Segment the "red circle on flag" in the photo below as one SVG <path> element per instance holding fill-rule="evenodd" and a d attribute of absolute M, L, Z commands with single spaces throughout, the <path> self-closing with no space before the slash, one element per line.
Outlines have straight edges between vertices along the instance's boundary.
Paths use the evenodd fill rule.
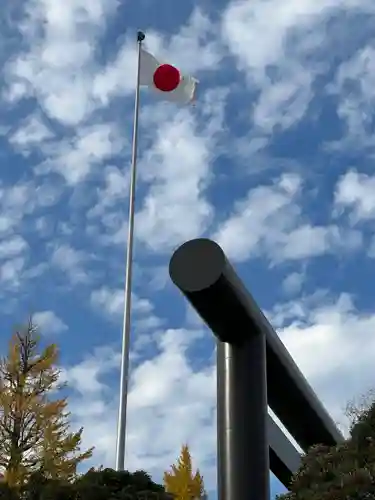
<path fill-rule="evenodd" d="M 178 69 L 171 65 L 167 64 L 161 64 L 155 71 L 153 77 L 153 81 L 156 88 L 161 91 L 165 92 L 169 92 L 175 90 L 178 86 L 180 82 L 180 73 Z"/>

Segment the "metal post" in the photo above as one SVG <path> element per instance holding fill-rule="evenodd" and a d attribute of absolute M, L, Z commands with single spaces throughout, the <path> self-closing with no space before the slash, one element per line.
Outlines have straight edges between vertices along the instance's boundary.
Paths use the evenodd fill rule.
<path fill-rule="evenodd" d="M 217 431 L 218 453 L 218 500 L 269 500 L 270 496 L 269 481 L 269 455 L 267 433 L 267 420 L 268 422 L 266 387 L 266 363 L 265 336 L 261 333 L 238 345 L 234 345 L 229 343 L 217 342 Z"/>
<path fill-rule="evenodd" d="M 264 332 L 258 330 L 251 335 L 240 307 L 234 307 L 235 311 L 224 324 L 220 321 L 215 323 L 215 313 L 220 310 L 225 316 L 225 308 L 234 304 L 233 295 L 228 295 L 224 302 L 218 293 L 211 300 L 203 301 L 202 308 L 216 326 L 212 329 L 218 339 L 217 358 L 218 424 L 218 500 L 269 500 L 269 456 L 267 425 L 268 419 L 267 406 L 266 345 Z M 222 289 L 225 285 L 225 273 L 230 271 L 230 266 L 220 248 L 206 240 L 195 240 L 180 247 L 173 255 L 169 267 L 171 279 L 188 298 L 206 295 L 207 290 Z"/>
<path fill-rule="evenodd" d="M 132 150 L 131 172 L 129 202 L 128 233 L 126 259 L 125 282 L 124 310 L 122 340 L 121 373 L 120 384 L 118 427 L 116 457 L 116 470 L 124 470 L 125 454 L 127 404 L 129 367 L 130 333 L 131 321 L 131 299 L 133 252 L 134 228 L 135 202 L 136 176 L 137 160 L 138 127 L 140 84 L 141 46 L 145 36 L 143 32 L 139 31 L 137 35 L 138 48 L 137 69 L 137 75 L 135 99 Z"/>

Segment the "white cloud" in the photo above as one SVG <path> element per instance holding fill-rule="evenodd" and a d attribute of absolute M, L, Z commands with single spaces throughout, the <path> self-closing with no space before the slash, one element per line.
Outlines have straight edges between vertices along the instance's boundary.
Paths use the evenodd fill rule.
<path fill-rule="evenodd" d="M 94 353 L 85 356 L 84 360 L 77 365 L 62 369 L 62 380 L 68 383 L 70 387 L 84 397 L 98 396 L 102 396 L 102 393 L 109 389 L 99 378 L 116 368 L 120 368 L 120 355 L 107 346 L 96 349 Z M 77 414 L 82 416 L 82 411 Z"/>
<path fill-rule="evenodd" d="M 67 326 L 62 319 L 61 319 L 52 311 L 41 311 L 33 314 L 33 320 L 37 326 L 41 329 L 41 333 L 45 335 L 61 333 L 63 331 L 67 330 Z"/>
<path fill-rule="evenodd" d="M 91 302 L 94 309 L 99 310 L 113 319 L 118 320 L 123 318 L 124 312 L 124 289 L 122 288 L 113 289 L 106 287 L 99 288 L 91 293 Z M 142 298 L 133 293 L 131 307 L 134 318 L 133 322 L 138 335 L 144 332 L 148 332 L 160 327 L 163 323 L 162 319 L 156 315 L 154 306 L 149 299 Z M 152 337 L 148 336 L 149 340 L 153 341 Z"/>
<path fill-rule="evenodd" d="M 370 258 L 375 259 L 375 236 L 373 236 L 371 240 L 370 244 L 368 248 L 367 255 Z"/>
<path fill-rule="evenodd" d="M 195 372 L 191 366 L 188 354 L 188 348 L 201 337 L 198 332 L 183 330 L 168 330 L 158 337 L 158 353 L 146 361 L 133 367 L 128 402 L 128 421 L 126 466 L 131 470 L 142 468 L 155 475 L 155 480 L 161 480 L 161 475 L 177 457 L 182 443 L 189 442 L 194 457 L 195 463 L 203 472 L 208 487 L 213 487 L 215 479 L 214 461 L 215 455 L 215 374 L 213 364 L 209 363 L 202 370 Z M 84 442 L 85 446 L 96 445 L 94 464 L 102 463 L 108 466 L 114 465 L 115 445 L 115 434 L 117 415 L 117 397 L 113 398 L 113 383 L 110 390 L 103 377 L 120 364 L 118 354 L 105 349 L 77 365 L 64 370 L 64 378 L 75 391 L 72 395 L 70 407 L 78 425 L 84 425 Z"/>
<path fill-rule="evenodd" d="M 254 107 L 253 116 L 253 121 L 255 126 L 264 132 L 271 133 L 276 126 L 279 129 L 286 129 L 292 126 L 302 119 L 313 96 L 311 86 L 313 78 L 309 71 L 301 66 L 294 68 L 278 82 L 270 82 L 264 85 L 259 99 Z"/>
<path fill-rule="evenodd" d="M 198 6 L 193 12 L 186 25 L 182 26 L 177 34 L 168 39 L 162 37 L 162 35 L 151 31 L 147 33 L 146 43 L 159 59 L 170 62 L 180 68 L 184 72 L 195 75 L 202 70 L 216 70 L 224 54 L 224 48 L 221 43 L 220 39 L 217 35 L 218 27 L 215 22 L 203 13 Z"/>
<path fill-rule="evenodd" d="M 223 34 L 230 49 L 239 60 L 240 65 L 247 70 L 255 81 L 263 80 L 267 66 L 273 65 L 283 68 L 288 67 L 293 61 L 293 57 L 298 56 L 299 40 L 294 44 L 295 53 L 287 53 L 288 49 L 286 43 L 287 37 L 293 31 L 294 35 L 301 39 L 301 48 L 304 49 L 319 46 L 323 34 L 319 29 L 319 22 L 333 14 L 333 12 L 343 8 L 373 12 L 374 7 L 371 1 L 363 0 L 295 0 L 285 3 L 274 0 L 266 2 L 260 1 L 242 0 L 244 1 L 230 3 L 223 16 Z M 303 37 L 307 37 L 309 44 L 304 43 Z M 313 33 L 309 30 L 313 27 L 317 30 Z"/>
<path fill-rule="evenodd" d="M 212 208 L 204 196 L 209 174 L 209 164 L 213 145 L 210 138 L 196 130 L 197 125 L 192 117 L 185 110 L 159 123 L 156 139 L 152 147 L 147 152 L 142 161 L 143 173 L 147 181 L 152 183 L 144 200 L 142 209 L 136 214 L 136 237 L 154 251 L 167 250 L 172 248 L 183 241 L 201 234 L 206 228 L 212 217 Z"/>
<path fill-rule="evenodd" d="M 350 210 L 350 218 L 353 223 L 365 220 L 374 219 L 375 215 L 375 202 L 373 193 L 375 189 L 375 176 L 371 176 L 366 174 L 360 173 L 354 170 L 350 170 L 340 178 L 336 186 L 335 193 L 336 215 L 340 214 L 340 211 L 346 208 Z"/>
<path fill-rule="evenodd" d="M 91 293 L 91 298 L 94 305 L 98 305 L 102 306 L 105 312 L 110 315 L 120 315 L 123 313 L 124 305 L 124 289 L 111 289 L 104 287 Z M 153 312 L 153 306 L 148 299 L 141 299 L 133 294 L 132 299 L 132 305 L 134 312 L 138 312 L 143 314 L 147 314 Z"/>
<path fill-rule="evenodd" d="M 54 266 L 66 275 L 72 284 L 86 283 L 88 279 L 88 275 L 85 269 L 85 262 L 88 257 L 85 253 L 66 244 L 64 244 L 55 247 L 52 252 L 51 261 Z"/>
<path fill-rule="evenodd" d="M 35 207 L 35 199 L 32 195 L 34 194 L 34 186 L 30 183 L 25 182 L 23 183 L 19 182 L 10 186 L 0 186 L 0 202 L 2 210 L 2 217 L 10 218 L 12 226 L 16 226 L 20 222 L 26 214 L 32 213 Z"/>
<path fill-rule="evenodd" d="M 294 175 L 290 176 L 286 175 L 276 182 L 274 186 L 262 186 L 249 191 L 247 199 L 236 203 L 233 215 L 226 220 L 219 228 L 213 237 L 224 249 L 232 259 L 241 261 L 246 259 L 252 254 L 257 252 L 260 241 L 273 231 L 277 226 L 274 219 L 279 216 L 283 225 L 289 227 L 295 215 L 294 208 L 291 204 L 293 197 L 300 189 L 300 179 Z"/>
<path fill-rule="evenodd" d="M 160 291 L 164 289 L 168 284 L 170 279 L 167 267 L 168 266 L 162 265 L 158 266 L 154 266 L 147 269 L 142 269 L 144 277 L 148 284 L 150 290 L 155 291 Z"/>
<path fill-rule="evenodd" d="M 22 225 L 25 221 L 26 217 L 32 215 L 37 209 L 49 206 L 57 201 L 61 193 L 58 187 L 47 183 L 39 184 L 31 182 L 20 182 L 10 185 L 0 184 L 0 233 L 1 237 L 9 239 L 13 233 L 16 233 L 18 239 L 20 237 L 18 233 L 22 230 Z"/>
<path fill-rule="evenodd" d="M 315 388 L 319 396 L 331 411 L 336 420 L 344 425 L 343 409 L 348 401 L 364 393 L 373 386 L 372 372 L 375 349 L 375 341 L 373 333 L 375 328 L 375 315 L 370 312 L 360 312 L 355 308 L 352 298 L 347 294 L 343 293 L 335 300 L 326 295 L 319 299 L 315 298 L 311 303 L 307 297 L 303 300 L 284 305 L 284 315 L 283 326 L 279 330 L 282 339 L 288 349 L 305 375 Z M 276 322 L 281 323 L 280 314 Z"/>
<path fill-rule="evenodd" d="M 10 259 L 3 263 L 0 267 L 0 280 L 2 283 L 2 285 L 8 288 L 15 289 L 19 287 L 21 282 L 21 275 L 25 267 L 26 263 L 24 257 L 15 257 L 17 258 Z"/>
<path fill-rule="evenodd" d="M 63 193 L 63 188 L 60 184 L 56 182 L 54 183 L 46 181 L 34 187 L 34 198 L 36 203 L 38 207 L 43 208 L 50 207 L 54 205 L 59 201 L 61 196 Z"/>
<path fill-rule="evenodd" d="M 0 215 L 0 233 L 7 233 L 11 230 L 15 223 L 15 221 L 11 216 L 7 215 Z"/>
<path fill-rule="evenodd" d="M 28 49 L 9 62 L 5 75 L 10 85 L 5 96 L 13 100 L 31 95 L 35 96 L 46 113 L 51 117 L 69 125 L 75 125 L 87 118 L 94 107 L 92 92 L 94 65 L 93 58 L 95 43 L 95 36 L 103 28 L 108 15 L 112 13 L 117 5 L 117 1 L 90 0 L 68 0 L 61 5 L 58 1 L 32 0 L 24 5 L 25 13 L 22 23 L 22 33 Z"/>
<path fill-rule="evenodd" d="M 356 231 L 346 230 L 335 225 L 323 226 L 312 226 L 309 224 L 304 224 L 294 229 L 287 235 L 284 238 L 283 248 L 281 250 L 280 260 L 285 259 L 300 259 L 322 255 L 328 253 L 334 253 L 339 250 L 349 251 L 359 249 L 362 244 L 362 236 L 360 232 Z M 277 252 L 276 249 L 271 252 Z"/>
<path fill-rule="evenodd" d="M 69 185 L 74 185 L 84 180 L 92 171 L 94 167 L 100 165 L 106 160 L 120 152 L 123 143 L 114 124 L 101 124 L 81 128 L 78 133 L 74 138 L 61 141 L 44 148 L 44 153 L 48 155 L 47 159 L 36 168 L 36 173 L 43 174 L 51 172 L 56 172 L 62 176 Z"/>
<path fill-rule="evenodd" d="M 294 174 L 285 174 L 270 186 L 260 186 L 250 190 L 246 198 L 236 204 L 232 215 L 220 225 L 213 237 L 234 260 L 241 261 L 260 255 L 266 256 L 275 263 L 285 260 L 298 260 L 334 252 L 339 250 L 350 251 L 359 248 L 362 243 L 362 237 L 359 232 L 340 228 L 334 225 L 320 226 L 315 226 L 305 220 L 298 202 L 301 191 L 301 179 Z"/>
<path fill-rule="evenodd" d="M 124 304 L 124 290 L 119 289 L 115 290 L 111 290 L 104 287 L 100 289 L 92 292 L 91 296 L 91 300 L 94 306 L 98 306 L 103 308 L 104 312 L 110 315 L 119 315 L 123 312 Z"/>
<path fill-rule="evenodd" d="M 286 294 L 290 295 L 298 293 L 301 289 L 302 288 L 305 277 L 305 273 L 303 272 L 292 272 L 284 279 L 282 285 L 283 289 Z"/>
<path fill-rule="evenodd" d="M 347 137 L 341 140 L 338 146 L 349 146 L 352 150 L 357 149 L 370 148 L 373 150 L 372 130 L 373 116 L 373 112 L 375 105 L 374 95 L 372 90 L 375 84 L 375 51 L 373 47 L 369 46 L 365 46 L 359 50 L 351 59 L 342 63 L 339 67 L 335 81 L 330 87 L 330 92 L 339 96 L 338 115 L 343 119 L 346 124 L 347 130 Z"/>
<path fill-rule="evenodd" d="M 204 233 L 212 219 L 212 208 L 206 197 L 206 191 L 211 179 L 211 167 L 220 147 L 219 141 L 223 132 L 224 108 L 228 93 L 226 89 L 219 88 L 205 93 L 202 97 L 199 109 L 186 108 L 182 109 L 159 102 L 152 106 L 145 106 L 142 110 L 140 135 L 149 146 L 143 148 L 144 153 L 139 155 L 138 168 L 138 189 L 145 193 L 140 200 L 137 211 L 135 237 L 149 249 L 161 253 L 167 251 L 183 241 Z M 128 196 L 129 170 L 123 174 L 117 168 L 110 166 L 104 171 L 105 187 L 98 192 L 98 201 L 88 213 L 89 218 L 98 217 L 105 229 L 104 233 L 90 226 L 90 231 L 94 234 L 98 233 L 99 240 L 106 244 L 124 244 L 127 226 L 126 213 L 127 207 L 123 203 L 124 198 Z"/>
<path fill-rule="evenodd" d="M 128 39 L 119 50 L 115 58 L 104 68 L 96 74 L 93 80 L 93 86 L 92 91 L 95 98 L 103 105 L 108 105 L 109 101 L 118 96 L 126 96 L 134 93 L 135 83 L 134 77 L 137 71 L 136 48 Z"/>
<path fill-rule="evenodd" d="M 105 219 L 104 222 L 108 221 L 108 211 L 119 207 L 114 207 L 117 201 L 123 201 L 127 198 L 130 180 L 128 170 L 124 173 L 118 168 L 114 166 L 106 166 L 103 171 L 102 176 L 105 186 L 97 190 L 97 196 L 98 200 L 96 205 L 88 212 L 88 217 L 101 217 Z"/>
<path fill-rule="evenodd" d="M 3 259 L 16 256 L 24 252 L 28 247 L 27 242 L 20 236 L 13 236 L 15 237 L 1 241 L 0 239 L 0 259 Z"/>
<path fill-rule="evenodd" d="M 274 0 L 268 2 L 244 0 L 240 2 L 230 3 L 223 16 L 223 34 L 232 53 L 238 58 L 240 66 L 246 69 L 256 81 L 264 80 L 266 65 L 290 63 L 290 60 L 285 61 L 285 42 L 288 31 L 298 25 L 308 25 L 311 21 L 311 17 L 319 14 L 328 2 L 307 0 L 303 1 L 293 1 L 285 4 Z"/>
<path fill-rule="evenodd" d="M 346 9 L 348 15 L 360 12 L 374 13 L 374 4 L 367 0 L 294 0 L 285 3 L 278 0 L 242 0 L 229 3 L 222 17 L 222 36 L 231 52 L 236 59 L 238 68 L 244 71 L 251 88 L 260 93 L 248 102 L 249 118 L 251 113 L 256 126 L 263 132 L 270 133 L 275 127 L 277 131 L 288 128 L 297 123 L 304 117 L 313 96 L 312 84 L 316 76 L 326 72 L 328 64 L 335 59 L 334 46 L 342 47 L 342 43 L 335 43 L 330 31 L 325 28 L 329 19 Z M 327 44 L 327 52 L 324 59 L 310 56 L 321 50 Z M 351 111 L 355 112 L 356 101 L 352 101 Z M 358 81 L 362 81 L 361 74 L 353 75 Z M 367 88 L 373 88 L 369 79 Z M 357 111 L 358 118 L 362 111 Z"/>
<path fill-rule="evenodd" d="M 52 138 L 53 134 L 49 128 L 44 124 L 40 116 L 36 115 L 30 115 L 9 138 L 9 142 L 15 147 L 25 154 L 28 154 L 32 148 L 37 147 L 46 140 Z"/>
<path fill-rule="evenodd" d="M 12 234 L 12 230 L 16 222 L 10 218 L 11 224 L 4 227 L 4 235 L 0 240 L 0 276 L 1 288 L 0 295 L 6 309 L 10 310 L 10 303 L 16 300 L 14 293 L 17 292 L 17 301 L 21 300 L 21 296 L 26 293 L 27 295 L 28 286 L 32 280 L 44 273 L 47 267 L 45 263 L 32 264 L 29 262 L 30 250 L 28 242 L 21 235 Z"/>

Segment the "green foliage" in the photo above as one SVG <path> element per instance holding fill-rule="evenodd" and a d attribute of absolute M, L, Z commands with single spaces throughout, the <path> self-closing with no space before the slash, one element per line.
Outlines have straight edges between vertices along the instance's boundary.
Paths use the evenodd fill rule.
<path fill-rule="evenodd" d="M 301 467 L 293 479 L 289 493 L 277 497 L 278 500 L 370 500 L 375 498 L 375 400 L 369 406 L 353 413 L 354 417 L 350 430 L 350 434 L 347 440 L 342 444 L 330 447 L 320 445 L 312 447 L 303 458 Z"/>
<path fill-rule="evenodd" d="M 70 482 L 65 480 L 58 479 L 48 479 L 40 473 L 35 473 L 31 475 L 27 483 L 21 487 L 15 487 L 11 488 L 4 484 L 0 488 L 0 500 L 6 500 L 171 500 L 170 496 L 166 494 L 163 487 L 153 482 L 148 474 L 142 471 L 138 471 L 134 473 L 125 472 L 117 472 L 111 469 L 97 470 L 92 470 Z"/>
<path fill-rule="evenodd" d="M 18 496 L 16 491 L 9 487 L 6 483 L 2 482 L 0 484 L 0 499 L 3 500 L 19 500 L 19 496 Z"/>
<path fill-rule="evenodd" d="M 72 484 L 66 480 L 50 479 L 45 478 L 42 473 L 38 472 L 31 475 L 27 483 L 18 489 L 18 496 L 20 500 L 79 500 Z"/>
<path fill-rule="evenodd" d="M 78 492 L 94 500 L 106 500 L 110 498 L 116 499 L 137 498 L 137 495 L 144 494 L 160 494 L 159 498 L 165 498 L 163 487 L 154 483 L 146 472 L 142 471 L 137 471 L 133 474 L 126 471 L 115 471 L 111 469 L 105 469 L 100 471 L 91 470 L 76 481 L 76 487 Z M 156 495 L 154 498 L 158 498 Z"/>

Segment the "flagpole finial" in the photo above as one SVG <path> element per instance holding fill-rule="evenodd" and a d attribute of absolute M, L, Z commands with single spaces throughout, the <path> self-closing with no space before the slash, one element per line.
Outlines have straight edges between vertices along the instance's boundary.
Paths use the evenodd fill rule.
<path fill-rule="evenodd" d="M 143 41 L 145 39 L 145 35 L 142 31 L 138 31 L 137 34 L 137 40 L 139 43 Z"/>

